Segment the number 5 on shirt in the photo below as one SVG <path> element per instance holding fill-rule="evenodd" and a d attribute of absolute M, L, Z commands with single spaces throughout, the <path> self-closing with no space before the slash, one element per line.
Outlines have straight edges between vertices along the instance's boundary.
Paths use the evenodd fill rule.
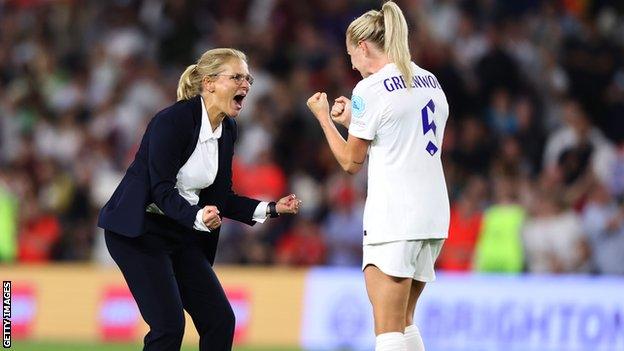
<path fill-rule="evenodd" d="M 433 115 L 435 112 L 435 105 L 433 100 L 429 100 L 427 104 L 422 108 L 421 112 L 423 131 L 423 135 L 426 136 L 429 131 L 433 132 L 434 138 L 436 135 L 436 127 L 435 122 L 432 117 L 431 122 L 429 122 L 429 109 Z M 432 157 L 438 150 L 438 148 L 433 141 L 429 141 L 425 149 Z"/>

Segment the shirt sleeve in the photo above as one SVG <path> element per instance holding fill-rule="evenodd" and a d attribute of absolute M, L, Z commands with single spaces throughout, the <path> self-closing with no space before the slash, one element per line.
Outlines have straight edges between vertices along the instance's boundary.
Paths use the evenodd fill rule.
<path fill-rule="evenodd" d="M 380 99 L 377 93 L 372 89 L 358 85 L 354 88 L 351 100 L 352 106 L 352 116 L 349 128 L 349 134 L 365 140 L 373 140 L 382 122 L 384 108 L 384 104 Z"/>
<path fill-rule="evenodd" d="M 203 209 L 201 209 L 197 212 L 196 216 L 195 221 L 193 226 L 195 230 L 208 232 L 212 231 L 207 227 L 203 221 Z"/>
<path fill-rule="evenodd" d="M 262 223 L 267 219 L 267 213 L 266 215 L 268 204 L 268 202 L 262 201 L 257 206 L 254 212 L 252 219 L 257 222 Z"/>

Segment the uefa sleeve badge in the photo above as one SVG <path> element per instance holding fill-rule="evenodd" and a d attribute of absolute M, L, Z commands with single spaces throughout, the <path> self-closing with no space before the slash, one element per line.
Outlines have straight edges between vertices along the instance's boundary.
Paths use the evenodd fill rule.
<path fill-rule="evenodd" d="M 355 95 L 352 98 L 352 115 L 357 118 L 361 117 L 363 114 L 365 110 L 365 104 L 363 98 L 359 96 Z"/>

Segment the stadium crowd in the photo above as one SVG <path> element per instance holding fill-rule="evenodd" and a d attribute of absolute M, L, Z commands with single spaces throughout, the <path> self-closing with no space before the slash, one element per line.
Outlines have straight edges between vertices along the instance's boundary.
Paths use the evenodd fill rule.
<path fill-rule="evenodd" d="M 343 44 L 346 25 L 365 9 L 378 7 L 378 1 L 314 0 L 295 1 L 277 0 L 184 1 L 149 0 L 81 1 L 9 0 L 0 3 L 0 260 L 3 264 L 60 261 L 110 262 L 95 218 L 132 160 L 145 127 L 156 112 L 173 102 L 180 73 L 200 54 L 211 47 L 235 47 L 247 52 L 255 82 L 238 122 L 240 135 L 235 155 L 234 186 L 238 193 L 271 200 L 291 191 L 304 201 L 300 214 L 249 227 L 225 220 L 217 259 L 221 263 L 255 265 L 333 265 L 356 266 L 361 263 L 362 217 L 365 195 L 366 171 L 354 177 L 341 173 L 304 101 L 315 91 L 325 90 L 330 97 L 347 96 L 360 78 L 351 66 Z M 443 147 L 443 157 L 452 210 L 450 234 L 438 262 L 439 268 L 455 271 L 624 274 L 624 4 L 611 1 L 396 0 L 408 18 L 414 62 L 435 73 L 447 95 L 451 109 Z"/>

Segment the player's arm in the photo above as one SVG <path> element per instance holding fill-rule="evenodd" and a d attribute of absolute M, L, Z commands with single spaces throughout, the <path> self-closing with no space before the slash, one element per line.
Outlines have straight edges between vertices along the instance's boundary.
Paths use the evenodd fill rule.
<path fill-rule="evenodd" d="M 335 156 L 343 170 L 344 170 L 350 174 L 355 174 L 360 171 L 365 161 L 370 143 L 369 140 L 362 139 L 349 134 L 348 139 L 345 141 L 341 134 L 339 133 L 331 119 L 327 118 L 325 122 L 321 122 L 321 126 L 334 156 Z"/>
<path fill-rule="evenodd" d="M 355 174 L 361 169 L 366 157 L 370 141 L 350 135 L 346 141 L 338 131 L 330 116 L 328 101 L 325 93 L 315 93 L 307 102 L 308 106 L 319 122 L 332 152 L 343 169 L 350 174 Z"/>
<path fill-rule="evenodd" d="M 349 134 L 346 144 L 347 152 L 350 156 L 351 161 L 348 167 L 346 169 L 343 165 L 343 169 L 350 174 L 354 174 L 360 171 L 363 165 L 366 158 L 371 141 L 354 136 Z"/>

